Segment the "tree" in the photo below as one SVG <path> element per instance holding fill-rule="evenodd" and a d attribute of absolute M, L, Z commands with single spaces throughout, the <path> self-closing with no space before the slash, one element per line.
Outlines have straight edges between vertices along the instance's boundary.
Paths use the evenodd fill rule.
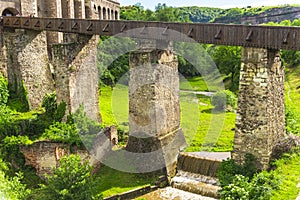
<path fill-rule="evenodd" d="M 240 72 L 241 60 L 241 47 L 229 46 L 215 46 L 211 53 L 213 58 L 213 59 L 221 73 L 225 75 L 229 75 L 231 80 L 231 85 L 229 89 L 234 92 L 238 90 L 239 76 Z"/>
<path fill-rule="evenodd" d="M 87 162 L 82 163 L 80 157 L 76 155 L 71 155 L 68 157 L 64 157 L 59 160 L 59 167 L 53 170 L 53 176 L 47 176 L 47 183 L 39 190 L 40 194 L 36 195 L 38 199 L 49 200 L 54 200 L 52 199 L 61 200 L 89 200 L 93 199 L 93 191 L 92 193 L 93 180 L 91 176 L 91 168 Z"/>

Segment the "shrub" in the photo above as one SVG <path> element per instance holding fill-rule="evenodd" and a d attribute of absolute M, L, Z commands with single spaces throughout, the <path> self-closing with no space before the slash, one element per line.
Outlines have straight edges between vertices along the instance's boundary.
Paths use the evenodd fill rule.
<path fill-rule="evenodd" d="M 21 181 L 23 178 L 23 177 L 22 173 L 17 173 L 16 176 L 12 177 L 11 178 L 6 176 L 5 172 L 8 170 L 8 166 L 0 159 L 0 195 L 1 199 L 19 200 L 24 199 L 30 194 L 30 190 L 26 189 L 26 185 L 21 183 Z"/>
<path fill-rule="evenodd" d="M 93 184 L 93 180 L 91 174 L 91 168 L 87 162 L 82 163 L 79 155 L 71 155 L 68 157 L 64 157 L 59 160 L 59 167 L 53 170 L 53 176 L 47 176 L 47 183 L 40 188 L 37 192 L 37 199 L 50 200 L 56 199 L 59 200 L 70 200 L 74 199 L 79 200 L 89 200 L 93 199 L 93 194 L 92 190 Z"/>
<path fill-rule="evenodd" d="M 263 172 L 262 173 L 256 174 L 253 179 L 249 182 L 249 178 L 242 175 L 235 175 L 231 184 L 224 186 L 220 192 L 221 199 L 228 200 L 234 200 L 238 199 L 251 200 L 253 199 L 258 200 L 269 200 L 272 194 L 272 190 L 277 189 L 279 186 L 279 181 L 277 177 L 275 177 L 273 173 Z"/>
<path fill-rule="evenodd" d="M 220 195 L 221 199 L 228 200 L 238 200 L 236 199 L 243 200 L 249 200 L 249 187 L 250 185 L 248 181 L 249 180 L 248 178 L 243 176 L 244 175 L 236 175 L 233 179 L 231 184 L 228 185 L 222 188 L 221 192 L 220 190 Z"/>
<path fill-rule="evenodd" d="M 80 145 L 81 143 L 81 141 L 78 134 L 78 130 L 74 124 L 68 124 L 60 122 L 56 122 L 56 123 L 50 126 L 48 130 L 47 128 L 44 133 L 43 133 L 41 137 L 44 139 L 48 139 L 57 142 L 61 142 L 66 143 L 71 145 L 73 144 Z"/>
<path fill-rule="evenodd" d="M 44 98 L 43 97 L 42 107 L 44 107 L 46 111 L 45 113 L 46 117 L 53 121 L 58 122 L 56 121 L 61 121 L 65 114 L 66 108 L 66 103 L 64 102 L 62 102 L 58 105 L 56 101 L 56 93 L 54 92 L 52 93 L 46 94 Z"/>
<path fill-rule="evenodd" d="M 220 91 L 215 94 L 212 98 L 212 104 L 215 108 L 215 109 L 220 111 L 225 110 L 231 111 L 235 109 L 236 109 L 237 103 L 237 98 L 235 95 L 235 94 L 228 90 L 224 90 L 226 91 Z"/>
<path fill-rule="evenodd" d="M 218 171 L 217 175 L 220 182 L 221 186 L 226 186 L 232 183 L 233 180 L 237 174 L 243 175 L 251 180 L 253 180 L 252 179 L 254 175 L 258 170 L 257 170 L 255 157 L 251 154 L 245 154 L 245 161 L 243 165 L 239 165 L 236 163 L 231 159 L 226 160 L 221 163 L 218 169 Z"/>

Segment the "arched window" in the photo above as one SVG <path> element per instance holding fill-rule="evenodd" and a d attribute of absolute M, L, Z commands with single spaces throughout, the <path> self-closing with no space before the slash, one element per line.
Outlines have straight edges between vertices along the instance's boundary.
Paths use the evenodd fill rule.
<path fill-rule="evenodd" d="M 110 9 L 108 7 L 107 12 L 108 15 L 107 18 L 109 21 L 111 18 L 110 13 Z"/>
<path fill-rule="evenodd" d="M 115 11 L 111 10 L 111 19 L 114 20 L 115 19 L 114 16 L 114 12 Z"/>
<path fill-rule="evenodd" d="M 118 11 L 115 11 L 115 19 L 118 20 L 119 18 L 119 16 Z"/>
<path fill-rule="evenodd" d="M 17 9 L 13 8 L 7 8 L 3 10 L 2 15 L 3 16 L 15 16 L 20 15 L 19 11 Z"/>
<path fill-rule="evenodd" d="M 106 20 L 107 18 L 106 12 L 106 8 L 104 6 L 103 9 L 103 20 Z"/>

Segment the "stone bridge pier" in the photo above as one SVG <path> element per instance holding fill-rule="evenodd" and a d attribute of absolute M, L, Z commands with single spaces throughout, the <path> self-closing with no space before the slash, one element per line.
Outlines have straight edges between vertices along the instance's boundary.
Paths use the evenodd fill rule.
<path fill-rule="evenodd" d="M 54 88 L 54 85 L 49 65 L 46 33 L 37 31 L 29 30 L 18 29 L 14 30 L 7 30 L 1 33 L 3 42 L 2 45 L 1 65 L 4 66 L 8 79 L 10 94 L 10 98 L 17 98 L 27 105 L 27 109 L 39 107 L 45 94 L 53 92 Z"/>
<path fill-rule="evenodd" d="M 101 122 L 101 118 L 99 109 L 98 88 L 98 80 L 97 57 L 97 47 L 99 39 L 99 36 L 91 36 L 79 35 L 79 42 L 54 44 L 52 46 L 52 51 L 55 83 L 57 99 L 58 102 L 66 102 L 67 107 L 66 114 L 73 113 L 82 105 L 87 116 L 91 119 Z"/>
<path fill-rule="evenodd" d="M 248 48 L 243 48 L 242 53 L 242 63 L 240 75 L 239 98 L 237 113 L 235 137 L 234 142 L 233 159 L 239 163 L 243 162 L 245 153 L 250 153 L 254 155 L 258 161 L 257 166 L 261 169 L 267 169 L 269 166 L 270 157 L 274 146 L 278 141 L 286 135 L 285 122 L 284 97 L 284 68 L 282 65 L 279 51 L 270 49 Z"/>
<path fill-rule="evenodd" d="M 138 172 L 146 172 L 150 169 L 158 171 L 163 168 L 166 174 L 169 179 L 176 174 L 176 168 L 177 158 L 180 148 L 185 147 L 185 141 L 183 133 L 180 127 L 180 113 L 179 90 L 179 82 L 177 57 L 173 52 L 169 43 L 165 44 L 161 41 L 149 41 L 145 44 L 143 40 L 140 45 L 144 47 L 130 54 L 130 70 L 129 93 L 129 124 L 130 134 L 126 150 L 137 154 L 135 162 Z M 162 45 L 159 47 L 155 46 L 158 44 Z"/>

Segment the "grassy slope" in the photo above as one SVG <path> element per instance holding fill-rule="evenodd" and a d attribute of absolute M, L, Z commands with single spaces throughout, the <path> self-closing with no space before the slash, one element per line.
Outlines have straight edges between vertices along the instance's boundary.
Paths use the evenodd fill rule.
<path fill-rule="evenodd" d="M 300 117 L 300 105 L 299 107 L 300 99 L 300 64 L 299 66 L 286 69 L 286 78 L 285 89 L 286 87 L 285 99 L 286 103 L 291 104 L 292 104 L 296 111 L 299 115 Z"/>
<path fill-rule="evenodd" d="M 300 191 L 300 188 L 297 188 L 297 185 L 300 181 L 300 155 L 292 155 L 294 156 L 286 157 L 276 162 L 278 167 L 275 171 L 282 179 L 282 183 L 280 189 L 275 192 L 271 200 L 295 200 Z M 295 67 L 286 69 L 287 73 L 286 74 L 286 84 L 285 82 L 286 91 L 285 98 L 286 104 L 292 104 L 295 110 L 300 118 L 300 108 L 299 104 L 300 100 L 300 66 Z"/>
<path fill-rule="evenodd" d="M 300 155 L 294 154 L 295 155 L 290 155 L 276 162 L 277 168 L 275 171 L 275 174 L 280 177 L 281 183 L 280 188 L 273 193 L 271 200 L 295 200 L 298 195 L 300 191 L 300 190 L 299 186 L 297 189 L 297 185 L 300 181 Z"/>

